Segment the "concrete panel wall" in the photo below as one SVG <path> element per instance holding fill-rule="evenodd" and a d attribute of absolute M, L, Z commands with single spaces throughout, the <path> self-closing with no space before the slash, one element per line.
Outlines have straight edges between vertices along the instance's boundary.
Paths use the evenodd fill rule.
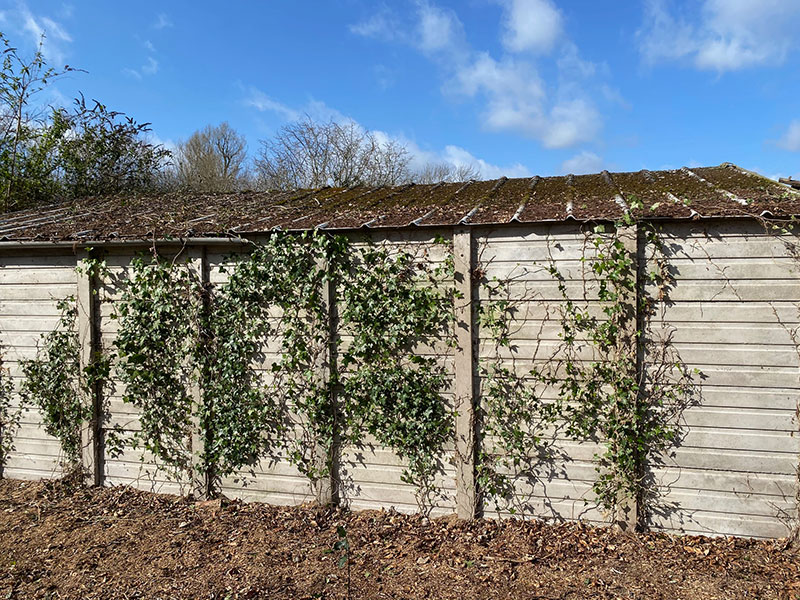
<path fill-rule="evenodd" d="M 295 505 L 314 500 L 315 496 L 310 481 L 287 460 L 276 459 L 265 459 L 222 480 L 222 493 L 229 498 L 239 498 L 246 501 L 257 501 L 280 505 Z M 241 254 L 241 250 L 230 248 L 217 248 L 208 250 L 207 257 L 209 282 L 217 289 L 224 285 Z M 263 349 L 263 362 L 256 366 L 264 384 L 268 386 L 271 379 L 271 366 L 280 359 L 280 343 L 274 339 Z M 277 323 L 280 318 L 280 309 L 273 309 L 273 315 Z"/>
<path fill-rule="evenodd" d="M 104 461 L 104 480 L 107 485 L 128 485 L 149 491 L 164 493 L 187 493 L 190 489 L 190 480 L 171 476 L 163 469 L 158 468 L 156 458 L 144 450 L 126 447 L 121 455 L 117 457 L 106 455 Z M 105 257 L 110 275 L 98 284 L 100 346 L 104 352 L 116 353 L 113 345 L 119 326 L 118 321 L 113 318 L 115 311 L 115 304 L 122 296 L 129 273 L 130 263 L 135 256 L 148 253 L 146 248 L 126 250 L 116 248 L 109 250 Z M 110 421 L 104 424 L 104 433 L 113 427 L 121 427 L 125 436 L 129 438 L 141 429 L 138 408 L 123 401 L 125 390 L 124 384 L 114 377 L 110 385 L 104 392 L 110 413 Z M 165 250 L 165 254 L 173 253 L 177 250 Z"/>
<path fill-rule="evenodd" d="M 76 294 L 77 277 L 74 268 L 77 260 L 73 252 L 45 251 L 7 251 L 0 253 L 0 344 L 2 348 L 4 365 L 13 379 L 15 390 L 20 386 L 22 374 L 19 361 L 35 358 L 42 335 L 49 333 L 57 326 L 60 316 L 57 305 L 60 300 Z M 39 410 L 30 406 L 24 411 L 15 441 L 16 450 L 11 454 L 4 471 L 4 476 L 25 479 L 38 479 L 56 477 L 61 474 L 61 453 L 58 441 L 44 432 Z M 19 397 L 15 394 L 11 404 L 18 405 Z"/>
<path fill-rule="evenodd" d="M 494 299 L 509 298 L 512 303 L 509 347 L 497 348 L 488 331 L 479 331 L 479 358 L 483 366 L 495 364 L 508 369 L 526 381 L 543 401 L 553 400 L 558 392 L 555 386 L 543 386 L 530 379 L 529 373 L 534 366 L 542 368 L 561 350 L 561 317 L 564 301 L 556 279 L 548 270 L 553 264 L 563 276 L 569 298 L 581 306 L 597 306 L 596 281 L 589 264 L 581 259 L 594 256 L 594 247 L 579 226 L 557 225 L 498 229 L 477 237 L 475 262 L 485 281 L 476 292 L 478 307 L 487 308 Z M 593 502 L 592 485 L 596 475 L 593 456 L 600 449 L 593 444 L 572 442 L 555 428 L 551 445 L 540 455 L 531 449 L 534 458 L 527 466 L 532 468 L 527 474 L 517 477 L 514 498 L 509 502 L 488 502 L 484 508 L 488 516 L 516 516 L 562 520 L 604 521 L 604 516 Z M 503 454 L 497 440 L 487 436 L 482 441 L 487 452 Z M 490 293 L 496 281 L 507 281 L 500 295 Z M 480 376 L 478 392 L 482 402 L 487 381 Z M 593 357 L 587 348 L 585 360 Z"/>
<path fill-rule="evenodd" d="M 405 464 L 391 449 L 378 444 L 373 440 L 367 439 L 362 447 L 346 447 L 342 449 L 341 482 L 344 499 L 353 509 L 384 509 L 393 508 L 402 512 L 416 512 L 418 508 L 415 488 L 403 482 L 401 478 Z M 450 249 L 444 245 L 434 243 L 436 233 L 449 240 L 451 232 L 447 230 L 439 232 L 393 232 L 388 235 L 379 233 L 351 236 L 357 247 L 361 245 L 359 239 L 367 239 L 376 244 L 387 244 L 388 252 L 403 251 L 412 254 L 433 268 L 442 264 Z M 453 460 L 454 447 L 447 447 L 441 461 L 441 472 L 434 482 L 439 491 L 430 498 L 434 506 L 432 515 L 451 513 L 455 510 L 456 481 Z M 420 355 L 435 358 L 444 366 L 450 378 L 454 381 L 453 351 L 442 343 L 423 343 L 416 349 Z M 352 332 L 342 327 L 342 352 L 352 339 Z M 454 391 L 451 386 L 442 393 L 449 406 L 453 407 Z M 447 280 L 444 285 L 452 285 L 452 280 Z"/>
<path fill-rule="evenodd" d="M 701 370 L 702 401 L 682 414 L 685 436 L 661 466 L 651 469 L 659 492 L 657 508 L 649 517 L 649 526 L 663 531 L 780 538 L 797 514 L 797 471 L 800 443 L 796 414 L 800 393 L 797 329 L 800 325 L 800 263 L 793 253 L 800 240 L 769 237 L 758 223 L 665 224 L 666 257 L 675 283 L 658 307 L 652 335 L 669 338 L 685 363 Z M 568 296 L 600 317 L 595 279 L 584 259 L 592 256 L 592 248 L 579 223 L 474 229 L 470 277 L 474 280 L 473 313 L 491 301 L 483 281 L 508 280 L 507 290 L 515 306 L 511 348 L 496 349 L 484 332 L 474 332 L 475 355 L 484 365 L 493 360 L 521 376 L 558 353 L 562 297 L 548 267 L 553 263 L 564 277 Z M 18 379 L 18 360 L 34 355 L 38 337 L 54 328 L 58 318 L 55 302 L 76 292 L 74 252 L 24 251 L 5 252 L 0 259 L 0 339 L 4 346 L 6 365 Z M 552 456 L 535 462 L 534 473 L 517 479 L 513 507 L 524 517 L 605 522 L 609 520 L 592 502 L 596 446 L 576 443 L 556 432 Z M 390 449 L 369 442 L 360 448 L 343 448 L 341 474 L 343 498 L 352 508 L 392 508 L 413 513 L 417 508 L 414 488 L 400 481 L 404 464 Z M 276 456 L 222 481 L 225 496 L 282 504 L 296 504 L 315 499 L 313 486 L 288 462 Z M 43 434 L 37 414 L 28 412 L 5 473 L 9 477 L 42 478 L 58 474 L 58 443 Z M 190 481 L 171 481 L 140 452 L 129 450 L 119 458 L 105 457 L 105 484 L 128 484 L 161 492 L 188 492 Z M 100 287 L 99 325 L 101 345 L 111 349 L 118 324 L 110 318 L 134 252 L 109 248 L 108 262 L 117 283 Z M 389 232 L 372 231 L 373 240 L 426 253 L 425 259 L 434 263 L 443 260 L 445 248 L 431 245 L 435 231 Z M 438 484 L 442 492 L 434 514 L 454 512 L 459 480 L 454 447 L 447 447 Z M 463 363 L 456 377 L 454 352 L 434 344 L 421 344 L 417 351 L 440 358 L 453 379 L 444 396 L 455 407 L 464 379 Z M 108 396 L 113 422 L 133 433 L 139 426 L 135 409 L 121 400 L 124 391 L 117 381 Z M 230 264 L 236 247 L 206 247 L 207 275 L 214 286 L 225 284 L 221 266 Z M 270 366 L 278 357 L 278 346 L 265 348 L 262 370 L 268 386 Z M 485 504 L 487 516 L 510 516 L 509 507 Z M 474 377 L 475 402 L 480 402 L 486 381 Z M 556 388 L 538 389 L 544 401 L 555 399 Z M 496 440 L 484 439 L 485 448 L 493 449 Z M 351 333 L 340 331 L 345 348 Z"/>
<path fill-rule="evenodd" d="M 655 336 L 670 336 L 674 347 L 689 367 L 700 369 L 701 401 L 684 412 L 685 437 L 672 456 L 665 457 L 665 466 L 654 470 L 660 493 L 658 510 L 651 516 L 651 528 L 691 533 L 778 537 L 786 535 L 797 510 L 797 463 L 800 447 L 796 414 L 800 394 L 798 347 L 792 337 L 800 322 L 800 262 L 792 253 L 800 239 L 765 236 L 763 226 L 757 224 L 669 225 L 663 231 L 667 259 L 674 283 L 667 300 L 659 305 L 654 325 Z"/>

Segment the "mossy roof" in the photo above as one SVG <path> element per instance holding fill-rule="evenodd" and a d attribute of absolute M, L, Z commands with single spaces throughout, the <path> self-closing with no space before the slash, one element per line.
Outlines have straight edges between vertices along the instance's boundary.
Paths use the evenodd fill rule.
<path fill-rule="evenodd" d="M 716 167 L 552 177 L 540 177 L 385 187 L 326 188 L 292 191 L 242 192 L 225 194 L 170 193 L 157 195 L 126 195 L 88 198 L 8 213 L 0 221 L 0 240 L 88 241 L 243 236 L 275 230 L 391 228 L 462 225 L 495 225 L 576 220 L 581 221 L 614 220 L 628 212 L 638 219 L 691 219 L 715 217 L 788 217 L 800 214 L 800 191 L 727 163 Z"/>

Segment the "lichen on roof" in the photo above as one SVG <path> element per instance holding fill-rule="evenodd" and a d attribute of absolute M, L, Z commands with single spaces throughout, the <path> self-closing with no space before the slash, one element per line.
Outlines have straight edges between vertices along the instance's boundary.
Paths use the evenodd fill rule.
<path fill-rule="evenodd" d="M 241 192 L 228 194 L 168 193 L 157 195 L 138 194 L 85 198 L 46 207 L 6 213 L 0 221 L 0 240 L 90 241 L 243 236 L 275 230 L 303 230 L 320 228 L 336 230 L 398 228 L 463 225 L 470 226 L 574 220 L 578 221 L 615 220 L 627 212 L 639 219 L 687 219 L 713 217 L 793 216 L 800 214 L 800 192 L 788 186 L 727 163 L 714 167 L 550 177 L 539 177 L 384 187 L 323 188 L 291 191 Z"/>

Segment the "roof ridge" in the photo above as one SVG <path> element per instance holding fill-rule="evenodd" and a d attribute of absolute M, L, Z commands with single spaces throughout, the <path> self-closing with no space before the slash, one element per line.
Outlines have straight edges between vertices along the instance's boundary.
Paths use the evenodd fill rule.
<path fill-rule="evenodd" d="M 601 175 L 606 182 L 616 191 L 615 195 L 614 200 L 617 205 L 623 210 L 623 213 L 628 214 L 631 212 L 629 207 L 625 201 L 621 190 L 618 185 L 614 182 L 612 175 L 606 170 L 601 171 Z"/>
<path fill-rule="evenodd" d="M 748 206 L 748 201 L 739 197 L 727 190 L 714 184 L 693 171 L 687 167 L 683 166 L 681 171 L 700 180 L 715 190 L 719 191 L 729 199 L 743 206 Z"/>
<path fill-rule="evenodd" d="M 678 219 L 724 217 L 759 218 L 754 209 L 767 208 L 776 219 L 800 214 L 800 190 L 728 163 L 715 167 L 615 173 L 604 170 L 599 173 L 577 176 L 510 178 L 504 176 L 493 180 L 381 186 L 322 187 L 302 190 L 216 194 L 127 194 L 81 199 L 16 211 L 0 216 L 0 237 L 9 240 L 71 240 L 81 244 L 118 239 L 133 240 L 217 237 L 246 230 L 252 235 L 278 229 L 300 230 L 318 228 L 349 230 L 362 227 L 401 228 L 412 226 L 448 227 L 460 225 L 485 226 L 534 222 L 562 222 L 566 219 L 612 221 L 620 217 L 618 208 L 631 212 L 630 197 L 641 197 L 651 208 L 645 213 L 634 211 L 642 219 Z M 577 210 L 587 189 L 592 201 L 589 211 Z M 750 201 L 759 202 L 750 209 L 742 209 Z M 692 201 L 693 207 L 682 208 Z"/>

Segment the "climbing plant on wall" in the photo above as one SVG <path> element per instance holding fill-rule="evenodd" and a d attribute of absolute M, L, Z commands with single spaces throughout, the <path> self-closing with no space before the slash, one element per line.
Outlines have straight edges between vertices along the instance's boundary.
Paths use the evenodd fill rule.
<path fill-rule="evenodd" d="M 453 435 L 453 415 L 442 395 L 448 385 L 448 375 L 442 358 L 453 344 L 453 327 L 455 290 L 446 282 L 452 282 L 454 271 L 453 255 L 448 242 L 439 238 L 438 244 L 448 246 L 444 260 L 432 266 L 429 256 L 416 257 L 408 251 L 390 253 L 386 248 L 368 245 L 351 254 L 351 260 L 342 277 L 341 294 L 341 326 L 353 339 L 341 355 L 341 411 L 344 417 L 343 432 L 348 442 L 358 444 L 366 433 L 407 461 L 402 480 L 416 486 L 419 507 L 426 513 L 437 492 L 435 477 L 442 469 L 445 444 Z"/>
<path fill-rule="evenodd" d="M 644 274 L 656 295 L 645 293 L 635 261 L 618 232 L 633 222 L 629 219 L 609 228 L 599 226 L 587 237 L 590 253 L 582 258 L 591 277 L 581 277 L 595 285 L 594 294 L 600 309 L 576 300 L 565 277 L 554 262 L 544 266 L 557 284 L 561 299 L 559 316 L 560 344 L 553 356 L 543 358 L 521 377 L 499 360 L 484 361 L 482 368 L 486 381 L 483 414 L 485 434 L 499 440 L 500 452 L 482 451 L 478 477 L 488 497 L 513 499 L 513 480 L 505 473 L 523 471 L 535 479 L 535 465 L 543 456 L 543 441 L 554 438 L 551 430 L 547 439 L 542 433 L 558 426 L 569 440 L 598 443 L 602 449 L 595 455 L 598 475 L 593 487 L 598 505 L 612 511 L 630 500 L 637 500 L 641 511 L 653 494 L 645 476 L 645 467 L 676 442 L 680 434 L 678 417 L 697 391 L 690 372 L 666 338 L 653 335 L 650 324 L 656 300 L 663 301 L 669 282 L 656 229 L 644 227 L 647 245 L 654 252 L 647 262 L 655 267 Z M 480 311 L 480 323 L 498 348 L 510 346 L 508 325 L 515 302 L 502 294 L 504 282 L 490 283 L 490 300 Z M 637 364 L 637 353 L 649 355 L 649 365 Z M 548 387 L 555 399 L 545 402 L 542 395 Z"/>
<path fill-rule="evenodd" d="M 22 407 L 12 403 L 12 397 L 14 385 L 7 368 L 3 365 L 2 356 L 0 356 L 0 473 L 2 472 L 2 468 L 7 462 L 9 455 L 14 449 L 14 436 L 19 428 L 22 414 Z"/>
<path fill-rule="evenodd" d="M 74 297 L 70 296 L 59 301 L 57 307 L 61 314 L 58 323 L 52 332 L 42 335 L 36 358 L 21 362 L 23 378 L 19 391 L 20 400 L 18 412 L 33 405 L 40 410 L 45 431 L 59 440 L 65 463 L 71 468 L 77 468 L 81 462 L 82 438 L 81 429 L 93 419 L 93 395 L 108 384 L 112 357 L 99 350 L 95 350 L 86 365 L 81 364 L 81 348 L 76 324 L 78 308 Z M 76 265 L 76 273 L 92 278 L 104 276 L 108 273 L 105 261 L 91 255 Z M 121 451 L 120 426 L 107 426 L 105 451 L 110 456 L 115 456 Z M 103 425 L 107 425 L 110 418 L 108 399 L 103 400 L 98 417 Z M 11 416 L 11 425 L 19 424 L 19 412 Z M 12 390 L 3 388 L 7 398 Z"/>
<path fill-rule="evenodd" d="M 79 465 L 81 454 L 81 426 L 90 417 L 90 408 L 80 390 L 80 349 L 77 331 L 75 325 L 77 311 L 74 298 L 70 297 L 57 303 L 61 316 L 55 329 L 43 337 L 36 358 L 23 361 L 21 367 L 24 378 L 19 391 L 21 404 L 39 408 L 46 433 L 58 439 L 66 462 L 72 465 Z"/>
<path fill-rule="evenodd" d="M 140 409 L 142 428 L 135 438 L 178 476 L 192 471 L 190 442 L 193 413 L 204 435 L 199 468 L 214 479 L 252 465 L 266 457 L 286 457 L 313 482 L 329 475 L 340 442 L 361 444 L 367 435 L 396 450 L 408 463 L 404 478 L 420 487 L 420 503 L 434 491 L 433 477 L 440 468 L 444 444 L 451 434 L 451 415 L 442 394 L 447 384 L 442 360 L 412 353 L 417 344 L 447 337 L 454 295 L 442 283 L 452 276 L 452 257 L 433 268 L 406 252 L 393 253 L 372 244 L 350 245 L 344 237 L 312 232 L 296 235 L 277 232 L 239 256 L 226 269 L 227 281 L 210 290 L 178 259 L 138 257 L 134 262 L 116 311 L 120 329 L 115 344 L 119 357 L 117 370 L 127 389 L 124 399 Z M 341 354 L 339 369 L 331 369 L 330 359 L 339 352 L 342 337 L 332 330 L 326 291 L 332 286 L 340 307 L 341 327 L 353 339 Z M 192 395 L 192 385 L 202 390 L 200 398 Z M 274 361 L 264 354 L 267 350 L 276 354 Z"/>
<path fill-rule="evenodd" d="M 191 449 L 192 383 L 197 378 L 193 357 L 198 341 L 200 310 L 199 279 L 177 260 L 168 260 L 156 255 L 151 258 L 140 256 L 131 261 L 128 277 L 123 286 L 123 291 L 111 317 L 120 323 L 114 345 L 117 354 L 116 373 L 124 386 L 123 401 L 138 407 L 141 429 L 132 436 L 133 445 L 142 446 L 160 460 L 162 467 L 170 474 L 177 477 L 191 469 Z"/>
<path fill-rule="evenodd" d="M 323 294 L 323 284 L 331 278 L 331 270 L 322 267 L 343 254 L 343 240 L 331 236 L 307 233 L 296 236 L 276 233 L 252 248 L 250 253 L 239 257 L 229 272 L 229 279 L 212 294 L 207 323 L 207 344 L 200 358 L 203 365 L 204 425 L 209 434 L 205 450 L 205 461 L 228 474 L 265 456 L 283 452 L 308 477 L 315 480 L 327 473 L 324 455 L 332 445 L 334 417 L 328 381 L 321 369 L 329 344 L 327 310 Z M 266 361 L 264 354 L 267 347 L 277 353 L 266 380 L 258 367 Z"/>

